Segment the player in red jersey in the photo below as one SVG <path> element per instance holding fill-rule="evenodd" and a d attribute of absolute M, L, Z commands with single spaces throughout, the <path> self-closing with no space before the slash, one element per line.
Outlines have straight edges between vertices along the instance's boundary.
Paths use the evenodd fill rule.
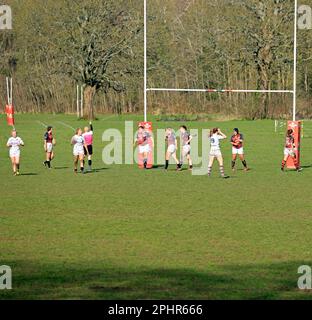
<path fill-rule="evenodd" d="M 238 155 L 240 159 L 241 160 L 244 167 L 244 170 L 247 171 L 249 170 L 247 164 L 247 163 L 244 157 L 244 150 L 243 146 L 244 138 L 243 134 L 240 133 L 238 128 L 236 128 L 235 127 L 234 132 L 231 138 L 232 150 L 232 170 L 234 171 L 237 158 Z"/>
<path fill-rule="evenodd" d="M 44 135 L 44 148 L 46 155 L 46 161 L 43 162 L 44 166 L 48 167 L 50 170 L 51 166 L 51 162 L 54 158 L 54 153 L 53 148 L 55 144 L 55 138 L 54 140 L 52 129 L 53 129 L 52 126 L 48 126 L 47 131 Z"/>
<path fill-rule="evenodd" d="M 299 167 L 299 165 L 296 156 L 296 149 L 295 142 L 294 133 L 292 129 L 290 129 L 287 131 L 286 138 L 284 152 L 284 158 L 282 162 L 281 170 L 284 171 L 285 169 L 286 164 L 289 157 L 293 158 L 294 163 L 297 171 L 299 172 L 303 170 Z"/>

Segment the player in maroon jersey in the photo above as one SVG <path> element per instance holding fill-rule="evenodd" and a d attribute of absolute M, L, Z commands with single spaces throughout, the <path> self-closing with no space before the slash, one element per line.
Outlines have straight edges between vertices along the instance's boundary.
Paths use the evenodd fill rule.
<path fill-rule="evenodd" d="M 138 130 L 137 137 L 135 141 L 135 142 L 139 147 L 139 154 L 142 156 L 143 160 L 144 168 L 147 169 L 149 153 L 151 152 L 150 140 L 153 148 L 154 146 L 154 140 L 152 136 L 144 127 L 145 126 L 140 126 Z"/>
<path fill-rule="evenodd" d="M 249 170 L 244 155 L 244 150 L 243 146 L 244 138 L 243 134 L 240 133 L 238 128 L 236 128 L 235 127 L 234 132 L 231 138 L 232 150 L 232 170 L 234 171 L 237 158 L 238 155 L 240 159 L 241 160 L 244 167 L 244 170 L 247 171 Z"/>
<path fill-rule="evenodd" d="M 44 135 L 44 148 L 46 155 L 46 159 L 43 163 L 45 167 L 51 168 L 51 162 L 54 158 L 54 153 L 53 148 L 55 144 L 55 139 L 54 139 L 52 130 L 53 130 L 52 126 L 48 126 L 47 131 Z"/>
<path fill-rule="evenodd" d="M 284 158 L 282 162 L 281 170 L 284 171 L 285 169 L 286 164 L 289 157 L 293 158 L 294 164 L 298 172 L 302 171 L 302 170 L 299 166 L 296 155 L 297 148 L 296 150 L 295 142 L 294 133 L 292 129 L 290 129 L 287 131 L 286 138 L 284 152 Z"/>

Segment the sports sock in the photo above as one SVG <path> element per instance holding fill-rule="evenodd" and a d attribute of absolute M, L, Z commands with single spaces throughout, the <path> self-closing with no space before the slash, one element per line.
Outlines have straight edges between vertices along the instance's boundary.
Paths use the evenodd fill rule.
<path fill-rule="evenodd" d="M 20 169 L 20 164 L 18 164 L 16 166 L 18 172 Z"/>
<path fill-rule="evenodd" d="M 208 167 L 208 176 L 211 176 L 212 167 Z"/>
<path fill-rule="evenodd" d="M 81 169 L 81 172 L 84 172 L 84 167 L 79 168 Z"/>
<path fill-rule="evenodd" d="M 222 166 L 220 166 L 220 173 L 223 178 L 225 175 L 224 171 L 224 167 Z"/>
<path fill-rule="evenodd" d="M 236 161 L 232 161 L 232 169 L 236 168 L 235 167 Z"/>
<path fill-rule="evenodd" d="M 46 161 L 46 162 L 48 166 L 48 168 L 51 168 L 51 164 L 50 161 Z"/>
<path fill-rule="evenodd" d="M 284 169 L 286 164 L 286 161 L 284 159 L 282 162 L 282 169 Z"/>
<path fill-rule="evenodd" d="M 192 169 L 193 169 L 193 165 L 189 165 L 189 168 Z"/>
<path fill-rule="evenodd" d="M 88 160 L 88 164 L 91 168 L 92 164 L 92 160 Z"/>
<path fill-rule="evenodd" d="M 165 167 L 165 169 L 168 169 L 169 164 L 169 160 L 166 160 Z"/>
<path fill-rule="evenodd" d="M 147 159 L 145 158 L 143 162 L 144 164 L 144 168 L 147 168 Z"/>
<path fill-rule="evenodd" d="M 242 163 L 245 168 L 247 168 L 247 164 L 246 160 L 243 160 Z"/>

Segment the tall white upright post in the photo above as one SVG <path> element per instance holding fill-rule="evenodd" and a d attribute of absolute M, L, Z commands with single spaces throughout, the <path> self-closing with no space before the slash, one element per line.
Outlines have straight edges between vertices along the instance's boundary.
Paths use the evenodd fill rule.
<path fill-rule="evenodd" d="M 81 107 L 80 105 L 81 109 L 81 118 L 83 118 L 84 114 L 84 90 L 83 85 L 81 85 L 80 89 L 81 91 L 80 90 L 81 98 L 80 96 Z"/>
<path fill-rule="evenodd" d="M 9 83 L 9 79 L 10 78 L 6 77 L 6 84 L 7 98 L 7 105 L 10 105 L 10 96 Z"/>
<path fill-rule="evenodd" d="M 293 121 L 296 121 L 296 111 L 297 85 L 297 28 L 298 8 L 298 0 L 295 0 L 294 20 L 294 65 L 293 70 L 294 68 L 293 81 Z"/>
<path fill-rule="evenodd" d="M 77 117 L 79 120 L 80 116 L 80 106 L 79 99 L 80 95 L 79 90 L 79 85 L 77 85 L 76 88 L 76 96 L 77 112 Z"/>
<path fill-rule="evenodd" d="M 144 0 L 144 120 L 146 123 L 147 119 L 147 0 Z"/>

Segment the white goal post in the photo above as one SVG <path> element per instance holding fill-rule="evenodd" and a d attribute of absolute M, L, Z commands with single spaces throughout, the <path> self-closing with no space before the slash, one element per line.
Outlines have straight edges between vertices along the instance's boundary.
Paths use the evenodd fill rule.
<path fill-rule="evenodd" d="M 297 121 L 296 120 L 297 80 L 297 31 L 298 9 L 298 0 L 294 0 L 294 55 L 293 78 L 293 90 L 248 90 L 216 89 L 189 89 L 167 88 L 148 88 L 147 85 L 147 28 L 147 0 L 144 0 L 144 121 L 147 122 L 147 111 L 148 107 L 147 102 L 147 96 L 148 92 L 166 92 L 206 92 L 210 93 L 217 92 L 225 93 L 229 92 L 238 93 L 289 93 L 293 94 L 293 121 Z"/>

